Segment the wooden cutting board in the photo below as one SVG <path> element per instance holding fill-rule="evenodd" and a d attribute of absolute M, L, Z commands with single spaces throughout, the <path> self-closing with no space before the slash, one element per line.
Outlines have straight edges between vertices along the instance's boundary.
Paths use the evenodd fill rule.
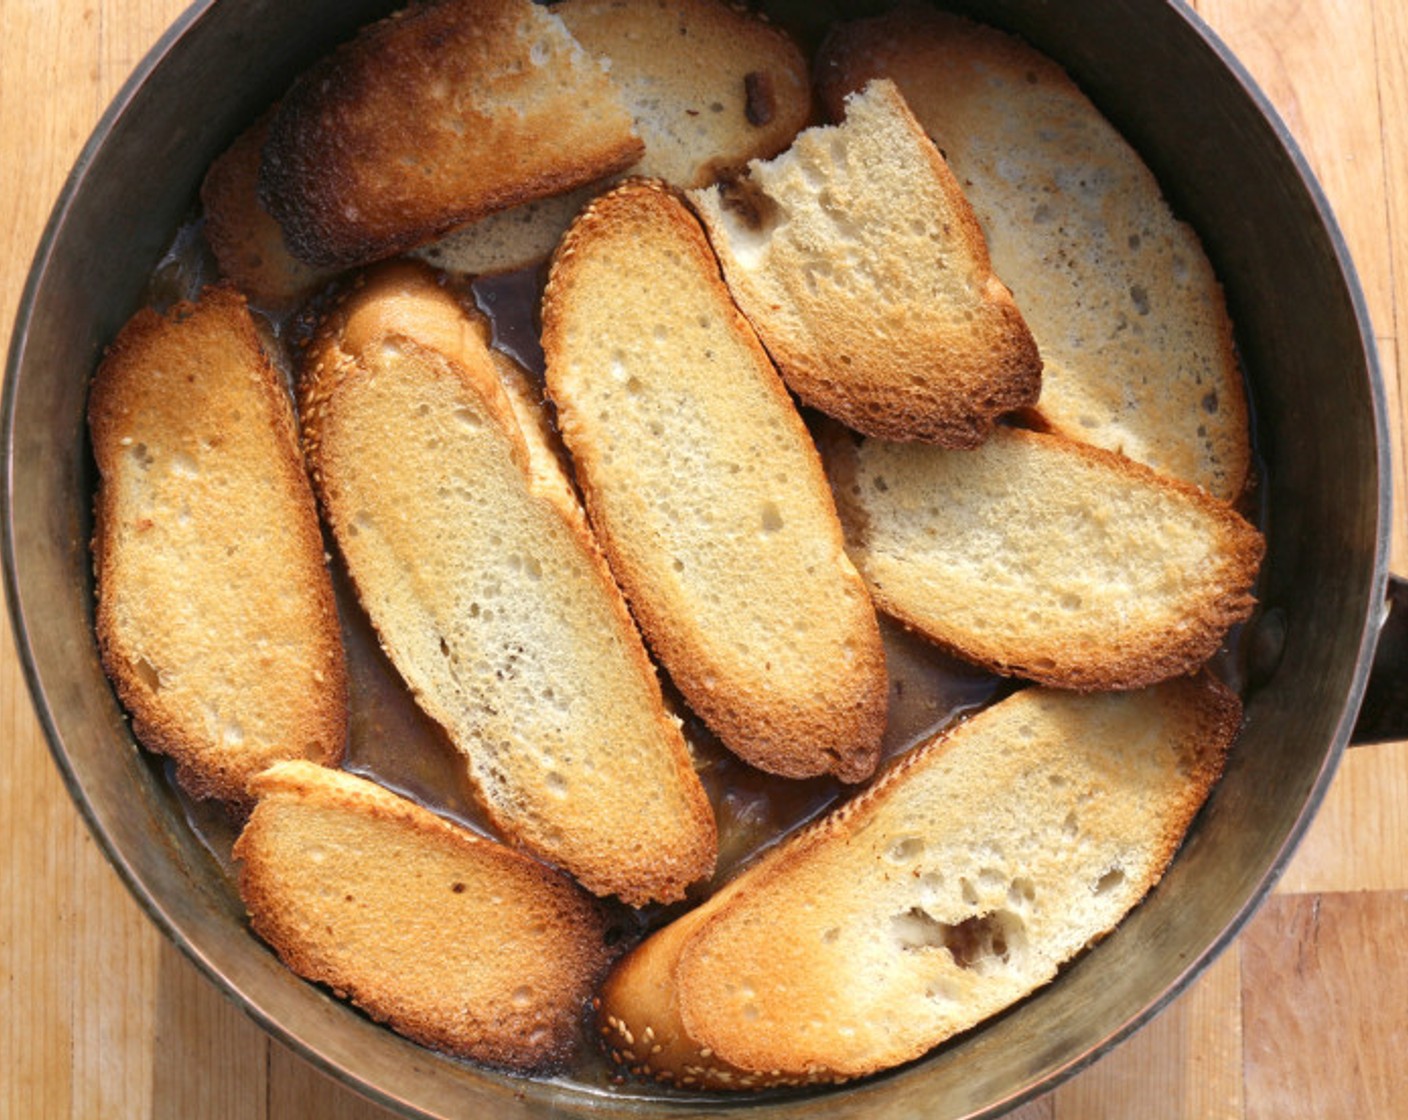
<path fill-rule="evenodd" d="M 1404 742 L 1351 751 L 1310 834 L 1276 892 L 1228 952 L 1161 1017 L 1090 1069 L 1015 1114 L 1021 1120 L 1408 1117 L 1408 974 L 1408 745 Z M 315 1071 L 252 1024 L 159 937 L 106 864 L 70 801 L 33 717 L 6 623 L 0 623 L 0 730 L 6 750 L 0 780 L 0 1117 L 198 1117 L 204 1120 L 389 1116 Z M 1381 349 L 1393 419 L 1395 491 L 1408 495 L 1408 462 L 1403 453 L 1404 375 L 1397 329 L 1408 317 L 1408 3 L 1403 0 L 1196 0 L 1195 7 L 1239 55 L 1286 120 L 1326 190 L 1356 259 Z M 183 5 L 183 0 L 0 0 L 0 323 L 8 336 L 31 255 L 68 169 L 111 96 Z M 1408 574 L 1408 532 L 1400 501 L 1395 522 L 1393 570 Z"/>

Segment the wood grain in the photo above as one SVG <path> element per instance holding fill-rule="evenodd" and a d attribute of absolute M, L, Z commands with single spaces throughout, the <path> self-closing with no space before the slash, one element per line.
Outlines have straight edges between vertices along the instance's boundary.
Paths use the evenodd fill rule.
<path fill-rule="evenodd" d="M 1404 1055 L 1408 1053 L 1408 1022 L 1402 985 L 1384 981 L 1403 972 L 1403 946 L 1408 940 L 1408 892 L 1352 892 L 1273 897 L 1242 941 L 1245 1013 L 1248 1120 L 1323 1120 L 1328 1117 L 1403 1117 Z"/>
<path fill-rule="evenodd" d="M 30 710 L 5 620 L 0 623 L 0 729 L 8 748 L 0 774 L 0 990 L 0 1117 L 168 1117 L 375 1120 L 389 1115 L 325 1077 L 258 1030 L 158 936 L 110 870 L 68 798 Z M 1089 1120 L 1102 1117 L 1219 1118 L 1404 1115 L 1392 1091 L 1403 1082 L 1408 974 L 1402 951 L 1408 920 L 1408 743 L 1351 751 L 1312 830 L 1274 895 L 1235 946 L 1156 1021 L 1079 1077 L 1014 1114 L 1021 1120 Z M 1394 426 L 1394 479 L 1399 494 L 1408 494 L 1408 461 L 1403 454 L 1406 350 L 1400 344 L 1408 312 L 1396 295 L 1408 289 L 1408 5 L 1399 0 L 1197 0 L 1195 7 L 1231 45 L 1280 110 L 1321 179 L 1355 257 L 1378 336 Z M 184 7 L 184 0 L 0 0 L 0 325 L 12 323 L 30 257 L 68 169 L 107 102 L 149 46 Z M 1394 528 L 1394 569 L 1408 573 L 1408 523 L 1400 505 Z"/>

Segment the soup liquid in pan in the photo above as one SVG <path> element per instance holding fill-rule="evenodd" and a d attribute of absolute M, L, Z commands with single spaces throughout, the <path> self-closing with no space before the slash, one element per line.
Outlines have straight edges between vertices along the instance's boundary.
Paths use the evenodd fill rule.
<path fill-rule="evenodd" d="M 350 713 L 345 769 L 374 780 L 484 836 L 497 836 L 477 802 L 463 760 L 441 728 L 420 710 L 381 648 L 331 540 L 328 549 L 348 664 Z M 794 781 L 769 775 L 740 762 L 693 716 L 662 674 L 667 703 L 684 719 L 684 733 L 719 826 L 719 855 L 714 879 L 690 889 L 688 903 L 633 909 L 611 901 L 615 932 L 628 945 L 708 895 L 750 859 L 845 796 L 848 787 L 830 777 Z M 881 757 L 899 755 L 960 718 L 1012 692 L 1015 684 L 954 658 L 881 616 L 889 682 L 888 720 Z M 463 284 L 459 291 L 464 303 L 473 303 L 492 321 L 494 345 L 526 367 L 540 386 L 544 372 L 536 319 L 545 270 L 534 268 Z M 153 277 L 148 303 L 159 308 L 197 296 L 202 286 L 218 279 L 197 220 L 183 227 Z M 241 826 L 218 802 L 195 802 L 180 789 L 168 764 L 167 772 L 193 830 L 228 874 L 233 892 L 236 872 L 230 850 Z M 583 1022 L 582 1054 L 567 1080 L 577 1084 L 603 1087 L 613 1076 Z M 276 363 L 291 371 L 291 339 L 309 325 L 292 318 L 263 316 L 267 342 Z M 1231 634 L 1211 669 L 1240 694 L 1244 681 L 1240 627 Z"/>

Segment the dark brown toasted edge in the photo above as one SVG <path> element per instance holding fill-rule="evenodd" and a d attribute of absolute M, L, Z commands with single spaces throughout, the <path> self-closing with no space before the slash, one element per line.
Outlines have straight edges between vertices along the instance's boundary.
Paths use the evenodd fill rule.
<path fill-rule="evenodd" d="M 441 301 L 443 306 L 467 320 L 485 349 L 485 366 L 476 372 L 458 355 L 414 339 L 414 323 L 397 323 L 408 352 L 420 349 L 440 355 L 445 369 L 469 395 L 480 402 L 509 436 L 513 456 L 534 494 L 551 504 L 572 530 L 606 596 L 622 633 L 636 640 L 621 642 L 622 654 L 630 659 L 633 671 L 653 685 L 653 714 L 663 745 L 671 751 L 680 788 L 690 805 L 693 841 L 683 849 L 660 853 L 650 876 L 624 880 L 610 868 L 578 866 L 567 869 L 595 895 L 614 895 L 631 906 L 676 902 L 685 897 L 688 886 L 707 877 L 715 867 L 718 851 L 717 822 L 677 722 L 666 707 L 655 665 L 650 660 L 633 617 L 583 510 L 551 483 L 538 483 L 521 428 L 489 351 L 489 328 L 483 317 L 467 308 L 441 282 L 441 276 L 428 266 L 412 259 L 384 262 L 352 275 L 334 292 L 302 359 L 298 384 L 299 408 L 307 467 L 335 542 L 343 519 L 337 492 L 323 473 L 322 425 L 339 388 L 349 379 L 364 375 L 360 351 L 377 340 L 378 323 L 361 341 L 344 348 L 346 329 L 389 288 L 398 288 Z M 537 850 L 521 836 L 513 818 L 476 789 L 475 802 L 506 841 L 554 863 L 561 854 Z M 391 652 L 369 610 L 367 616 L 383 648 Z M 562 459 L 567 453 L 554 442 L 550 449 Z M 362 589 L 353 579 L 354 590 L 366 609 Z"/>
<path fill-rule="evenodd" d="M 632 133 L 590 159 L 580 155 L 550 171 L 527 175 L 511 186 L 443 206 L 433 220 L 398 221 L 392 228 L 360 230 L 345 218 L 350 184 L 340 166 L 345 158 L 355 158 L 357 140 L 328 127 L 324 111 L 357 99 L 368 84 L 376 81 L 380 67 L 417 36 L 436 50 L 453 36 L 459 19 L 476 19 L 475 6 L 462 0 L 415 0 L 411 4 L 366 27 L 300 75 L 279 104 L 270 123 L 258 175 L 258 195 L 263 208 L 282 227 L 285 243 L 293 257 L 318 268 L 342 269 L 376 262 L 427 243 L 454 229 L 513 206 L 570 190 L 624 171 L 641 158 L 644 144 Z M 496 153 L 465 154 L 465 158 L 496 158 Z M 477 18 L 492 19 L 499 13 L 487 10 Z"/>
<path fill-rule="evenodd" d="M 892 795 L 910 774 L 937 761 L 980 713 L 961 720 L 884 766 L 872 782 L 830 813 L 805 825 L 743 870 L 706 902 L 647 938 L 616 963 L 593 1002 L 597 1033 L 604 1051 L 625 1075 L 686 1089 L 736 1091 L 843 1084 L 916 1060 L 947 1040 L 941 1037 L 911 1052 L 897 1053 L 861 1072 L 840 1072 L 803 1059 L 761 1070 L 731 1063 L 691 1014 L 680 974 L 706 941 L 711 926 L 723 919 L 738 899 L 766 896 L 771 884 L 818 847 L 861 831 L 877 804 Z M 1195 727 L 1186 738 L 1182 774 L 1186 781 L 1185 795 L 1152 845 L 1157 854 L 1139 894 L 1119 921 L 1142 902 L 1163 877 L 1219 778 L 1242 724 L 1242 703 L 1234 692 L 1210 673 L 1203 672 L 1155 686 L 1174 695 L 1165 702 L 1189 705 L 1196 711 Z M 1112 933 L 1118 922 L 1061 963 L 1065 965 Z M 1034 986 L 1024 999 L 1048 985 L 1049 981 Z"/>
<path fill-rule="evenodd" d="M 106 350 L 91 383 L 87 412 L 90 440 L 99 477 L 93 504 L 94 627 L 102 665 L 130 719 L 134 736 L 145 749 L 172 759 L 178 784 L 195 800 L 218 799 L 240 810 L 251 804 L 246 784 L 253 775 L 247 766 L 226 764 L 195 747 L 185 729 L 167 713 L 138 674 L 114 617 L 113 590 L 109 584 L 111 561 L 111 526 L 118 520 L 118 495 L 108 481 L 117 469 L 119 413 L 125 380 L 140 375 L 144 354 L 159 342 L 160 336 L 197 316 L 227 317 L 236 341 L 259 373 L 259 383 L 273 424 L 278 456 L 272 466 L 293 492 L 298 508 L 290 526 L 308 556 L 318 558 L 311 568 L 321 574 L 312 590 L 318 622 L 316 635 L 326 654 L 323 685 L 330 697 L 319 726 L 300 730 L 299 741 L 322 745 L 315 761 L 327 766 L 340 765 L 348 734 L 348 673 L 339 620 L 314 499 L 305 474 L 292 408 L 280 374 L 262 345 L 243 296 L 226 284 L 205 288 L 198 301 L 180 301 L 163 314 L 144 307 L 134 314 Z M 290 757 L 308 757 L 307 753 L 290 752 Z"/>
<path fill-rule="evenodd" d="M 615 220 L 612 211 L 642 196 L 668 200 L 669 220 L 732 315 L 732 329 L 743 339 L 771 393 L 808 447 L 812 440 L 786 388 L 750 322 L 733 302 L 701 223 L 679 190 L 659 179 L 630 178 L 588 204 L 567 231 L 552 258 L 542 301 L 542 345 L 546 357 L 548 394 L 558 403 L 560 428 L 574 466 L 575 477 L 606 562 L 649 645 L 691 707 L 731 751 L 751 766 L 783 777 L 799 779 L 830 773 L 849 784 L 867 779 L 875 769 L 888 716 L 888 680 L 878 623 L 872 623 L 860 644 L 848 694 L 812 718 L 778 720 L 765 710 L 752 711 L 720 695 L 731 691 L 707 686 L 711 671 L 697 663 L 688 643 L 676 637 L 668 621 L 654 616 L 641 591 L 647 581 L 638 564 L 603 531 L 603 500 L 593 482 L 590 448 L 575 438 L 570 409 L 564 409 L 555 370 L 562 367 L 565 347 L 561 325 L 563 290 L 574 286 L 580 247 L 598 236 L 600 227 Z M 826 502 L 832 501 L 819 455 L 816 466 L 816 492 Z M 857 587 L 865 589 L 857 572 Z"/>
<path fill-rule="evenodd" d="M 923 55 L 942 39 L 956 51 L 993 58 L 997 64 L 1039 73 L 1043 84 L 1062 89 L 1088 103 L 1090 99 L 1059 63 L 1014 35 L 993 26 L 913 0 L 905 0 L 885 14 L 832 25 L 817 51 L 813 73 L 816 93 L 827 114 L 835 121 L 843 115 L 845 98 L 876 77 L 890 76 L 891 60 L 897 50 L 910 57 Z M 1218 404 L 1230 414 L 1226 429 L 1239 435 L 1230 441 L 1231 459 L 1223 464 L 1227 482 L 1213 494 L 1235 505 L 1252 489 L 1256 482 L 1249 431 L 1250 412 L 1235 341 L 1235 332 L 1218 282 L 1218 347 L 1222 368 L 1231 371 Z M 1078 441 L 1080 432 L 1055 428 L 1038 403 L 1021 411 L 1023 422 L 1041 430 L 1052 430 Z M 942 51 L 927 63 L 935 67 L 946 65 Z M 1089 112 L 1099 115 L 1099 110 L 1091 103 Z"/>
<path fill-rule="evenodd" d="M 1121 454 L 1051 433 L 1012 428 L 1005 430 L 1008 438 L 1037 443 L 1115 472 L 1140 485 L 1154 485 L 1176 493 L 1214 524 L 1223 554 L 1216 575 L 1219 588 L 1203 612 L 1177 632 L 1165 631 L 1164 643 L 1112 650 L 1107 658 L 1055 663 L 1042 657 L 1031 659 L 971 635 L 938 629 L 872 584 L 869 589 L 879 609 L 913 632 L 962 659 L 1003 676 L 1017 677 L 1053 687 L 1088 692 L 1137 689 L 1196 672 L 1213 656 L 1232 627 L 1250 617 L 1257 603 L 1253 593 L 1265 552 L 1265 537 L 1232 507 L 1196 485 L 1160 473 Z M 850 548 L 855 555 L 865 552 L 869 518 L 855 498 L 856 440 L 838 429 L 825 430 L 820 441 Z"/>
<path fill-rule="evenodd" d="M 238 869 L 237 885 L 253 931 L 275 950 L 281 961 L 301 978 L 328 987 L 339 999 L 348 1000 L 372 1018 L 422 1046 L 514 1072 L 543 1073 L 562 1068 L 577 1052 L 580 1023 L 594 991 L 619 950 L 612 948 L 611 921 L 603 905 L 566 876 L 501 843 L 477 835 L 369 780 L 343 771 L 336 772 L 335 784 L 285 763 L 256 776 L 250 786 L 259 799 L 232 850 Z M 566 965 L 575 976 L 573 988 L 556 994 L 556 1002 L 529 1034 L 493 1035 L 495 1008 L 470 1009 L 450 1020 L 427 1020 L 382 987 L 382 977 L 348 975 L 322 965 L 291 922 L 280 889 L 270 878 L 257 850 L 267 802 L 277 797 L 352 812 L 415 837 L 417 843 L 436 845 L 453 856 L 488 865 L 540 892 L 556 921 L 550 948 L 555 967 Z M 472 937 L 483 931 L 465 928 L 460 936 Z"/>
<path fill-rule="evenodd" d="M 291 255 L 284 244 L 281 228 L 262 206 L 256 189 L 262 149 L 274 111 L 270 109 L 238 136 L 210 166 L 199 189 L 204 219 L 203 231 L 222 276 L 253 301 L 277 311 L 290 309 L 332 277 L 330 273 L 313 267 Z"/>

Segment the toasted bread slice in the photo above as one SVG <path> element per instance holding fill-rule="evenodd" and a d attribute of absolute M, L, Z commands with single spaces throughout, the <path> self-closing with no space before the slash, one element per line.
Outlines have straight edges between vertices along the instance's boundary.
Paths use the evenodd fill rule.
<path fill-rule="evenodd" d="M 239 888 L 254 929 L 293 971 L 351 1000 L 378 1021 L 421 1044 L 494 1065 L 525 1072 L 560 1065 L 576 1050 L 584 1007 L 610 960 L 605 916 L 599 904 L 564 877 L 519 853 L 479 836 L 361 777 L 300 762 L 275 765 L 252 783 L 259 800 L 233 850 L 239 865 Z"/>
<path fill-rule="evenodd" d="M 1144 162 L 1056 64 L 1009 35 L 913 3 L 888 15 L 839 27 L 817 60 L 818 84 L 832 113 L 841 113 L 846 95 L 882 75 L 894 79 L 921 123 L 945 154 L 983 226 L 995 270 L 1012 289 L 1046 363 L 1037 417 L 1053 431 L 1115 450 L 1202 487 L 1224 500 L 1236 500 L 1247 482 L 1250 460 L 1246 403 L 1223 294 L 1194 230 L 1175 218 Z"/>
<path fill-rule="evenodd" d="M 956 653 L 994 671 L 1076 689 L 1132 688 L 1195 670 L 1215 652 L 1230 626 L 1248 616 L 1265 541 L 1259 533 L 1227 505 L 1194 486 L 1159 474 L 1118 454 L 1050 435 L 1003 427 L 981 448 L 966 452 L 874 441 L 827 440 L 828 461 L 853 558 L 883 610 Z"/>
<path fill-rule="evenodd" d="M 483 324 L 470 318 L 423 266 L 400 262 L 374 271 L 330 310 L 305 356 L 299 397 L 310 471 L 358 594 L 392 661 L 425 711 L 444 726 L 467 763 L 491 820 L 504 836 L 570 872 L 596 894 L 617 894 L 631 904 L 679 899 L 687 884 L 710 874 L 717 846 L 713 816 L 675 720 L 666 714 L 654 669 L 567 482 L 528 440 L 496 371 Z"/>
<path fill-rule="evenodd" d="M 681 199 L 659 180 L 631 180 L 591 204 L 574 224 L 555 255 L 542 307 L 548 390 L 601 544 L 652 648 L 688 701 L 731 750 L 756 767 L 794 778 L 829 772 L 851 782 L 868 776 L 876 764 L 886 711 L 886 674 L 874 610 L 849 559 L 815 446 L 758 340 L 732 303 L 702 230 Z"/>
<path fill-rule="evenodd" d="M 646 149 L 631 174 L 662 178 L 679 187 L 698 187 L 742 168 L 749 159 L 770 156 L 786 147 L 812 115 L 810 73 L 800 49 L 785 32 L 756 15 L 718 0 L 667 0 L 646 5 L 619 0 L 565 0 L 551 8 L 588 52 L 597 57 L 618 89 Z M 602 189 L 597 185 L 501 212 L 457 231 L 419 252 L 438 267 L 465 274 L 495 273 L 525 266 L 548 257 L 574 216 Z"/>
<path fill-rule="evenodd" d="M 261 155 L 271 114 L 266 114 L 239 136 L 210 166 L 201 187 L 205 237 L 216 259 L 220 274 L 259 306 L 278 312 L 290 309 L 313 290 L 330 281 L 333 271 L 311 267 L 293 256 L 285 247 L 281 228 L 258 201 L 257 184 Z"/>
<path fill-rule="evenodd" d="M 305 262 L 321 266 L 344 266 L 387 256 L 433 239 L 448 230 L 501 209 L 587 183 L 632 165 L 643 151 L 626 111 L 601 67 L 582 50 L 557 18 L 530 0 L 442 0 L 414 5 L 370 27 L 301 76 L 278 106 L 264 149 L 258 190 L 267 209 L 282 226 L 288 247 Z"/>
<path fill-rule="evenodd" d="M 945 161 L 913 118 L 893 84 L 881 79 L 848 100 L 843 124 L 808 129 L 776 160 L 751 162 L 747 179 L 689 194 L 705 225 L 733 296 L 756 329 L 787 383 L 804 401 L 866 434 L 969 448 L 983 441 L 999 414 L 1037 402 L 1042 361 L 1010 293 L 992 272 L 980 229 Z"/>
<path fill-rule="evenodd" d="M 99 475 L 93 544 L 97 590 L 96 627 L 103 663 L 144 747 L 172 757 L 180 783 L 194 796 L 244 802 L 248 779 L 276 761 L 300 757 L 331 765 L 341 758 L 347 731 L 347 679 L 341 636 L 312 493 L 303 469 L 288 391 L 265 353 L 241 296 L 217 287 L 163 315 L 144 308 L 125 325 L 97 369 L 89 402 L 89 427 Z"/>
<path fill-rule="evenodd" d="M 542 264 L 549 257 L 576 214 L 606 186 L 601 183 L 594 183 L 571 191 L 535 200 L 500 211 L 461 227 L 411 253 L 434 267 L 459 276 L 496 275 Z"/>
<path fill-rule="evenodd" d="M 850 1080 L 911 1060 L 1050 982 L 1060 966 L 1115 926 L 1160 878 L 1216 778 L 1240 722 L 1240 706 L 1232 692 L 1204 675 L 1136 692 L 1087 695 L 1034 688 L 1019 692 L 906 755 L 852 801 L 775 848 L 709 900 L 640 944 L 609 976 L 600 995 L 600 1030 L 616 1060 L 635 1073 L 703 1089 L 742 1089 Z"/>
<path fill-rule="evenodd" d="M 631 114 L 646 151 L 632 174 L 660 178 L 679 188 L 701 187 L 742 170 L 750 159 L 770 157 L 788 146 L 812 116 L 812 92 L 806 59 L 791 37 L 762 17 L 720 0 L 656 0 L 648 5 L 621 0 L 562 0 L 551 8 L 588 52 L 602 60 Z"/>

